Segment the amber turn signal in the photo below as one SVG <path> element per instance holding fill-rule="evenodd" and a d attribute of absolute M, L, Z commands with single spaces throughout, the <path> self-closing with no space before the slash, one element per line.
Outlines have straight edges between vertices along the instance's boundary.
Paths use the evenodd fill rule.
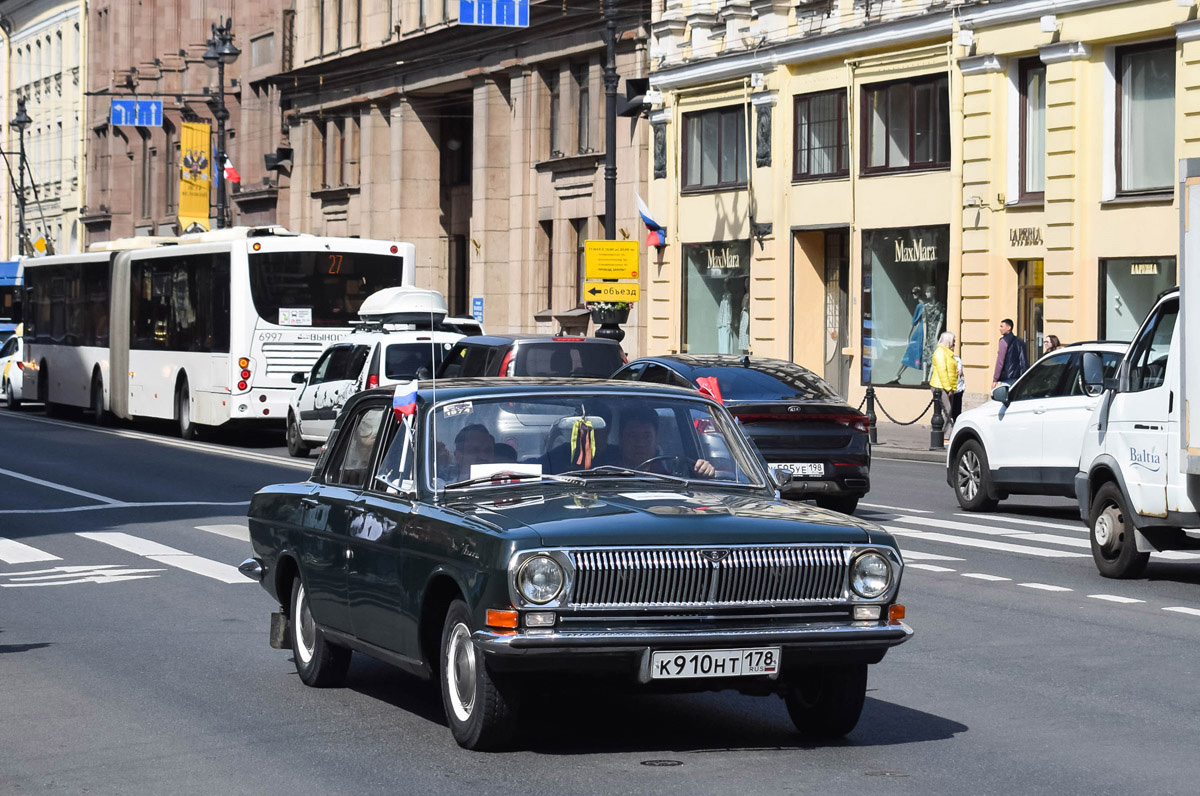
<path fill-rule="evenodd" d="M 250 361 L 247 357 L 243 357 L 238 360 L 238 364 L 239 368 L 244 369 L 248 368 Z"/>
<path fill-rule="evenodd" d="M 901 620 L 905 618 L 905 606 L 901 604 L 896 604 L 889 607 L 888 616 L 889 620 Z"/>
<path fill-rule="evenodd" d="M 486 613 L 486 622 L 489 627 L 504 628 L 518 628 L 518 612 L 514 610 L 504 610 L 488 609 Z"/>

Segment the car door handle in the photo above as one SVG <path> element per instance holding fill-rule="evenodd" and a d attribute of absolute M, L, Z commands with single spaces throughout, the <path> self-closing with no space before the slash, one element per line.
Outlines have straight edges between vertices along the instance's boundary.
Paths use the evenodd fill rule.
<path fill-rule="evenodd" d="M 320 503 L 319 499 L 315 497 L 311 496 L 305 496 L 300 499 L 300 503 L 305 506 L 312 507 L 317 507 Z"/>
<path fill-rule="evenodd" d="M 354 552 L 352 548 L 347 548 L 345 552 L 345 558 L 348 560 L 352 560 L 354 557 Z"/>
<path fill-rule="evenodd" d="M 1034 414 L 1041 415 L 1039 414 L 1043 414 L 1046 412 L 1046 408 L 1037 408 L 1034 410 Z"/>

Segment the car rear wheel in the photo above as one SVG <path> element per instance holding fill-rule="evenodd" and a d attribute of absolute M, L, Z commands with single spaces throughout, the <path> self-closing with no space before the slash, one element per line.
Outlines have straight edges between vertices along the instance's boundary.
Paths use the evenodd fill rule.
<path fill-rule="evenodd" d="M 351 658 L 351 651 L 327 641 L 313 619 L 306 590 L 302 580 L 298 577 L 293 580 L 290 607 L 291 639 L 295 665 L 300 678 L 306 685 L 314 687 L 328 687 L 340 685 L 344 682 Z"/>
<path fill-rule="evenodd" d="M 864 703 L 867 683 L 867 664 L 851 664 L 839 667 L 823 667 L 808 669 L 793 680 L 784 694 L 785 705 L 798 731 L 805 737 L 829 739 L 842 737 L 852 731 L 859 720 Z"/>
<path fill-rule="evenodd" d="M 288 452 L 292 457 L 301 458 L 308 457 L 311 450 L 311 446 L 305 443 L 301 437 L 298 423 L 293 415 L 289 414 L 286 431 L 286 441 Z"/>
<path fill-rule="evenodd" d="M 1125 500 L 1119 485 L 1109 481 L 1100 488 L 1092 502 L 1089 514 L 1091 548 L 1094 560 L 1101 575 L 1110 578 L 1123 579 L 1136 578 L 1142 575 L 1149 561 L 1149 553 L 1137 551 L 1134 527 L 1129 521 Z"/>
<path fill-rule="evenodd" d="M 819 507 L 848 515 L 853 514 L 856 509 L 860 499 L 858 496 L 820 496 L 815 498 L 815 502 Z"/>
<path fill-rule="evenodd" d="M 5 395 L 7 408 L 10 410 L 16 410 L 21 408 L 21 400 L 16 398 L 11 380 L 5 381 Z"/>
<path fill-rule="evenodd" d="M 441 688 L 446 716 L 454 738 L 461 747 L 474 750 L 495 749 L 512 740 L 517 718 L 518 699 L 515 684 L 492 673 L 471 639 L 471 617 L 465 602 L 456 599 L 450 606 L 443 625 L 440 661 Z"/>
<path fill-rule="evenodd" d="M 957 451 L 953 460 L 952 481 L 956 497 L 961 507 L 968 511 L 993 511 L 999 503 L 996 499 L 989 497 L 990 481 L 988 460 L 982 445 L 974 439 L 965 442 Z"/>
<path fill-rule="evenodd" d="M 176 420 L 180 438 L 187 440 L 194 440 L 197 436 L 197 425 L 192 421 L 190 394 L 188 383 L 185 379 L 178 385 L 176 393 Z"/>

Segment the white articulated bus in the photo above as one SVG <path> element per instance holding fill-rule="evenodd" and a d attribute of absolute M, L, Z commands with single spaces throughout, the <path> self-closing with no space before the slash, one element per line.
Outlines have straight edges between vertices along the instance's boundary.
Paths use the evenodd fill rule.
<path fill-rule="evenodd" d="M 308 371 L 328 344 L 348 334 L 362 300 L 382 288 L 414 284 L 414 247 L 408 243 L 292 234 L 278 227 L 242 228 L 162 239 L 135 238 L 95 245 L 86 254 L 45 257 L 26 261 L 25 341 L 28 366 L 23 381 L 25 397 L 46 403 L 48 413 L 63 405 L 89 408 L 99 423 L 110 413 L 118 417 L 174 419 L 185 439 L 195 435 L 197 426 L 216 426 L 236 420 L 285 421 L 294 373 Z"/>

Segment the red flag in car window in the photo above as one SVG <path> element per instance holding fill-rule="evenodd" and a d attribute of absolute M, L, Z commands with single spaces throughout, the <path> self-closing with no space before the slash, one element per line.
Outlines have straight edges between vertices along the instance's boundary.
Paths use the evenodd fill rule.
<path fill-rule="evenodd" d="M 717 378 L 715 377 L 700 377 L 695 380 L 700 393 L 710 397 L 718 402 L 723 404 L 723 400 Z"/>

